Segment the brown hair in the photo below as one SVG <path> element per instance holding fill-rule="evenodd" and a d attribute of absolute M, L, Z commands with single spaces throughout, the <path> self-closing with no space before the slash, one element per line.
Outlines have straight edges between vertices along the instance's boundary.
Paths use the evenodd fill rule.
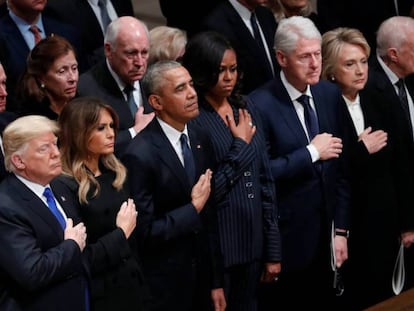
<path fill-rule="evenodd" d="M 64 38 L 54 34 L 43 39 L 32 49 L 27 58 L 26 67 L 25 71 L 19 83 L 18 93 L 23 101 L 27 101 L 33 98 L 34 99 L 39 102 L 43 100 L 46 94 L 39 80 L 43 76 L 45 75 L 57 59 L 67 54 L 71 51 L 76 55 L 74 47 Z"/>
<path fill-rule="evenodd" d="M 61 130 L 59 137 L 60 148 L 62 157 L 62 165 L 64 173 L 73 176 L 79 185 L 78 195 L 80 203 L 87 203 L 87 195 L 92 186 L 96 187 L 93 196 L 98 194 L 100 189 L 97 181 L 93 175 L 89 173 L 84 163 L 88 156 L 88 144 L 92 133 L 98 125 L 101 111 L 106 109 L 113 119 L 115 129 L 117 129 L 119 124 L 118 117 L 113 108 L 105 103 L 99 98 L 84 96 L 72 100 L 64 107 L 59 117 L 59 123 Z M 126 169 L 116 157 L 113 153 L 106 155 L 102 155 L 100 160 L 104 167 L 115 172 L 116 177 L 112 184 L 115 189 L 120 190 L 126 178 Z"/>

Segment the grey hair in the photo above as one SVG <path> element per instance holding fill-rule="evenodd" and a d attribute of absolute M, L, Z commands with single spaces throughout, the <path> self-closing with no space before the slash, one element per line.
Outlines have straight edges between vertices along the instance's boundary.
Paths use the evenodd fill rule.
<path fill-rule="evenodd" d="M 161 90 L 165 84 L 166 80 L 165 79 L 165 72 L 183 66 L 179 62 L 171 60 L 162 60 L 164 61 L 159 61 L 149 66 L 144 76 L 141 81 L 141 84 L 145 94 L 148 96 L 154 94 L 159 94 Z"/>
<path fill-rule="evenodd" d="M 29 142 L 41 135 L 51 132 L 57 136 L 59 129 L 57 122 L 43 116 L 37 115 L 31 115 L 18 118 L 9 124 L 5 129 L 3 133 L 4 159 L 6 169 L 10 172 L 14 172 L 15 168 L 11 160 L 11 156 L 16 153 L 22 155 L 25 151 Z"/>
<path fill-rule="evenodd" d="M 300 16 L 293 16 L 288 18 L 282 19 L 279 23 L 275 34 L 274 41 L 274 48 L 288 54 L 295 50 L 297 43 L 298 39 L 317 39 L 323 41 L 320 33 L 312 21 L 308 18 Z"/>
<path fill-rule="evenodd" d="M 383 57 L 387 55 L 387 51 L 390 47 L 399 50 L 403 43 L 406 42 L 408 37 L 414 28 L 414 19 L 410 17 L 402 16 L 395 16 L 383 21 L 378 30 L 376 39 L 377 43 L 377 48 L 376 50 L 379 56 Z"/>

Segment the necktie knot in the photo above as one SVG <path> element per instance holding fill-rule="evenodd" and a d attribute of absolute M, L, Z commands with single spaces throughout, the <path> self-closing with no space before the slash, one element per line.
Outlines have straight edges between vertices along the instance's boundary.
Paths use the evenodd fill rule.
<path fill-rule="evenodd" d="M 36 26 L 38 25 L 31 25 L 29 29 L 33 34 L 34 38 L 34 40 L 35 46 L 41 39 L 40 29 Z"/>
<path fill-rule="evenodd" d="M 50 188 L 48 187 L 47 186 L 44 190 L 43 195 L 46 199 L 49 210 L 51 211 L 58 221 L 63 229 L 65 229 L 66 225 L 66 222 L 62 214 L 58 209 L 52 192 Z"/>
<path fill-rule="evenodd" d="M 296 100 L 304 106 L 308 106 L 310 105 L 309 100 L 309 96 L 304 94 L 302 95 Z"/>

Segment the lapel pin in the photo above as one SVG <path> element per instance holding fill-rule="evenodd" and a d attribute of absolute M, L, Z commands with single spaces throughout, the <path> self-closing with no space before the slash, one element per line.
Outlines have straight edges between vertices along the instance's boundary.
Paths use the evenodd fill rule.
<path fill-rule="evenodd" d="M 201 145 L 198 144 L 196 147 L 197 149 L 201 149 Z"/>
<path fill-rule="evenodd" d="M 62 203 L 63 202 L 67 201 L 65 200 L 67 199 L 63 196 L 61 196 Z"/>

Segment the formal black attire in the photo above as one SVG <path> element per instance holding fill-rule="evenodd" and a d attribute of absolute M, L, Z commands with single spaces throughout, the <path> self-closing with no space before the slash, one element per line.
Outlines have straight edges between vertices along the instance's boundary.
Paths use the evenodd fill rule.
<path fill-rule="evenodd" d="M 239 138 L 235 138 L 221 117 L 203 97 L 200 101 L 200 115 L 193 121 L 207 130 L 214 148 L 214 159 L 217 164 L 213 170 L 215 182 L 215 199 L 218 211 L 220 244 L 224 260 L 225 274 L 225 289 L 228 307 L 232 310 L 257 310 L 257 297 L 261 275 L 263 271 L 265 262 L 281 262 L 281 249 L 279 231 L 277 223 L 277 211 L 273 180 L 267 155 L 263 151 L 266 147 L 259 115 L 251 104 L 247 108 L 252 117 L 252 121 L 257 129 L 252 141 L 248 144 Z M 238 122 L 238 103 L 233 103 L 232 107 L 236 122 Z"/>
<path fill-rule="evenodd" d="M 379 97 L 383 99 L 386 105 L 387 115 L 388 120 L 392 123 L 391 128 L 395 133 L 395 137 L 399 137 L 400 152 L 410 159 L 414 159 L 414 143 L 411 123 L 409 117 L 406 112 L 393 85 L 380 64 L 376 56 L 370 58 L 369 76 L 366 88 L 373 92 L 377 93 Z M 406 208 L 400 211 L 399 224 L 401 231 L 410 231 L 414 230 L 414 210 L 411 208 Z M 407 275 L 406 274 L 405 290 L 414 286 L 414 268 L 411 263 L 414 257 L 414 251 L 410 248 L 405 250 L 406 260 L 405 258 Z M 414 84 L 413 75 L 405 78 L 405 83 L 409 95 L 414 99 Z M 410 160 L 406 164 L 405 170 L 410 173 L 412 178 L 414 178 L 414 163 Z"/>
<path fill-rule="evenodd" d="M 162 14 L 166 19 L 167 25 L 171 27 L 175 27 L 186 31 L 187 35 L 189 38 L 201 30 L 200 22 L 220 3 L 227 0 L 194 1 L 192 0 L 159 0 L 160 7 Z M 191 14 L 186 13 L 191 11 Z"/>
<path fill-rule="evenodd" d="M 82 203 L 79 210 L 82 220 L 87 228 L 88 238 L 85 252 L 89 261 L 91 273 L 91 310 L 101 311 L 108 310 L 145 310 L 145 302 L 147 291 L 139 261 L 136 241 L 134 232 L 127 240 L 122 230 L 116 226 L 116 217 L 121 205 L 129 198 L 127 186 L 118 191 L 111 185 L 115 178 L 115 173 L 101 166 L 102 175 L 95 177 L 101 189 L 96 197 L 92 195 L 95 190 L 95 186 L 90 190 L 88 196 L 88 203 Z M 60 179 L 73 193 L 77 198 L 78 192 L 78 185 L 73 178 L 68 177 Z"/>
<path fill-rule="evenodd" d="M 42 311 L 47 310 L 61 310 L 65 311 L 85 310 L 85 296 L 87 285 L 87 275 L 88 268 L 78 245 L 73 239 L 64 240 L 64 232 L 60 224 L 44 202 L 12 173 L 0 184 L 0 242 L 2 250 L 0 254 L 0 309 L 17 311 L 24 310 Z M 80 220 L 78 213 L 74 207 L 77 203 L 70 192 L 66 188 L 52 182 L 51 187 L 56 198 L 68 217 L 72 218 L 75 226 Z"/>
<path fill-rule="evenodd" d="M 191 202 L 192 187 L 185 169 L 159 123 L 155 117 L 131 142 L 122 158 L 129 172 L 131 193 L 139 212 L 139 222 L 137 228 L 144 273 L 148 281 L 152 297 L 150 310 L 170 310 L 174 311 L 185 310 L 208 310 L 211 306 L 210 289 L 222 287 L 220 276 L 221 261 L 217 234 L 217 214 L 213 205 L 207 204 L 199 214 Z M 187 128 L 196 170 L 195 182 L 207 168 L 211 168 L 210 162 L 213 158 L 209 138 L 198 128 L 190 124 Z"/>
<path fill-rule="evenodd" d="M 362 32 L 370 45 L 372 50 L 375 50 L 376 44 L 376 33 L 381 23 L 390 17 L 397 15 L 395 5 L 393 0 L 380 1 L 370 0 L 359 1 L 357 0 L 337 0 L 333 1 L 329 0 L 317 0 L 317 10 L 322 33 L 329 30 L 339 27 L 350 27 L 358 29 Z M 404 16 L 409 16 L 411 8 L 414 4 L 414 0 L 397 0 L 399 15 Z"/>
<path fill-rule="evenodd" d="M 204 20 L 202 24 L 202 29 L 216 31 L 224 35 L 229 40 L 237 55 L 238 66 L 243 75 L 243 80 L 241 92 L 247 94 L 273 78 L 275 72 L 279 67 L 275 58 L 273 49 L 274 45 L 274 37 L 277 26 L 273 13 L 267 7 L 259 6 L 255 9 L 256 18 L 263 32 L 265 39 L 264 46 L 268 49 L 274 72 L 272 69 L 267 58 L 264 53 L 259 47 L 255 39 L 237 11 L 229 1 L 224 1 L 215 8 Z"/>
<path fill-rule="evenodd" d="M 408 208 L 412 208 L 412 199 L 410 193 L 411 177 L 407 170 L 408 159 L 402 148 L 400 137 L 396 136 L 383 99 L 377 93 L 373 93 L 369 90 L 362 90 L 360 94 L 360 106 L 363 114 L 364 128 L 371 127 L 373 131 L 381 129 L 388 133 L 387 145 L 378 152 L 370 155 L 363 142 L 359 139 L 345 101 L 343 102 L 344 132 L 344 139 L 348 147 L 349 161 L 349 171 L 351 190 L 351 219 L 350 236 L 348 240 L 348 250 L 349 258 L 343 267 L 343 276 L 345 289 L 341 305 L 344 310 L 361 310 L 380 302 L 393 296 L 392 283 L 392 277 L 400 243 L 400 229 L 399 220 L 402 215 L 401 211 Z"/>
<path fill-rule="evenodd" d="M 83 59 L 81 59 L 81 73 L 89 69 L 94 65 L 104 59 L 103 44 L 104 46 L 104 34 L 102 31 L 100 24 L 87 0 L 48 0 L 45 10 L 48 14 L 77 28 L 81 34 L 80 41 L 81 43 Z M 115 10 L 118 17 L 125 16 L 134 16 L 133 6 L 131 0 L 110 0 Z"/>
<path fill-rule="evenodd" d="M 259 111 L 263 121 L 271 169 L 275 181 L 278 200 L 278 217 L 282 243 L 282 271 L 273 297 L 269 301 L 270 307 L 272 302 L 288 310 L 299 308 L 303 302 L 312 307 L 329 306 L 333 301 L 334 294 L 332 290 L 333 278 L 330 261 L 330 237 L 333 220 L 336 228 L 348 229 L 350 224 L 349 187 L 346 176 L 344 159 L 346 147 L 339 158 L 313 162 L 307 147 L 309 140 L 299 119 L 293 103 L 282 81 L 280 73 L 274 79 L 248 96 Z M 320 133 L 328 132 L 337 137 L 342 137 L 340 110 L 341 96 L 338 88 L 325 80 L 309 87 L 312 95 Z M 295 292 L 297 299 L 293 300 L 289 299 L 291 292 Z"/>

